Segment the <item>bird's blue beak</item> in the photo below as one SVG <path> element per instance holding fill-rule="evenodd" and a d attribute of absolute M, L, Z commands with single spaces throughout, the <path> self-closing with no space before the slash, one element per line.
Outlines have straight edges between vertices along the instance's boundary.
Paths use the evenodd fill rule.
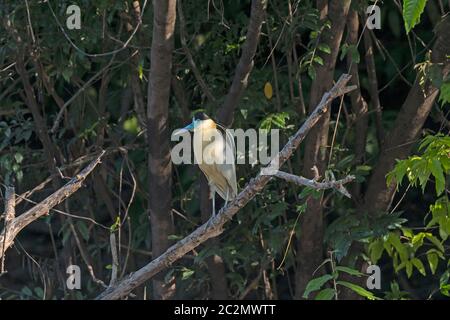
<path fill-rule="evenodd" d="M 189 131 L 194 130 L 194 129 L 196 126 L 196 124 L 194 120 L 193 122 L 188 125 L 182 129 Z"/>
<path fill-rule="evenodd" d="M 195 120 L 193 120 L 192 123 L 191 123 L 185 127 L 176 131 L 175 134 L 176 136 L 179 135 L 183 134 L 190 131 L 194 130 L 197 124 Z"/>

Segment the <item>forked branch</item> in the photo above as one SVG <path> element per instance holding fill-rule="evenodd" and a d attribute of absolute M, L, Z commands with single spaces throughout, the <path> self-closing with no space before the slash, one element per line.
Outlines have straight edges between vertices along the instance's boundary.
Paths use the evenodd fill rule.
<path fill-rule="evenodd" d="M 99 163 L 105 151 L 102 151 L 98 157 L 62 187 L 42 201 L 24 213 L 5 223 L 5 227 L 0 234 L 0 260 L 4 256 L 5 252 L 13 243 L 15 238 L 19 232 L 31 223 L 41 217 L 48 214 L 51 209 L 62 202 L 69 197 L 79 189 L 84 181 Z"/>

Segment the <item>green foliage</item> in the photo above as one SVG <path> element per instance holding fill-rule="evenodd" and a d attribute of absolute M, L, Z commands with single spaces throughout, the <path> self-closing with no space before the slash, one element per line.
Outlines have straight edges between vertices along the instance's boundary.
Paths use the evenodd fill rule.
<path fill-rule="evenodd" d="M 360 63 L 360 55 L 358 49 L 355 45 L 351 45 L 345 44 L 341 47 L 341 53 L 340 60 L 344 60 L 345 58 L 348 54 L 351 56 L 353 63 L 358 64 Z"/>
<path fill-rule="evenodd" d="M 286 112 L 282 112 L 280 113 L 276 113 L 270 114 L 265 118 L 262 120 L 259 126 L 260 129 L 269 130 L 273 128 L 280 129 L 285 129 L 292 128 L 292 126 L 288 126 L 287 123 L 290 117 L 288 113 Z"/>
<path fill-rule="evenodd" d="M 331 254 L 331 258 L 325 260 L 321 265 L 330 264 L 333 271 L 332 274 L 326 274 L 309 281 L 305 289 L 303 296 L 303 298 L 308 298 L 310 294 L 319 290 L 315 297 L 315 300 L 325 300 L 338 299 L 339 287 L 345 287 L 353 291 L 360 296 L 372 300 L 380 300 L 380 298 L 376 297 L 373 293 L 356 284 L 341 280 L 338 279 L 342 273 L 358 277 L 364 276 L 364 274 L 355 269 L 344 266 L 336 266 L 334 261 L 333 254 Z M 327 288 L 321 289 L 327 284 L 334 288 Z"/>
<path fill-rule="evenodd" d="M 439 100 L 442 104 L 443 105 L 446 103 L 450 103 L 450 82 L 444 82 L 440 88 L 440 93 Z"/>
<path fill-rule="evenodd" d="M 390 291 L 384 293 L 385 295 L 385 299 L 388 300 L 404 300 L 408 298 L 409 298 L 409 293 L 405 291 L 400 290 L 400 288 L 397 282 L 396 281 L 392 281 L 390 285 Z"/>
<path fill-rule="evenodd" d="M 311 293 L 320 289 L 330 280 L 334 278 L 331 274 L 326 274 L 322 276 L 311 280 L 307 285 L 305 291 L 303 295 L 303 298 L 308 298 L 310 293 Z M 333 297 L 334 295 L 334 290 L 333 292 Z"/>
<path fill-rule="evenodd" d="M 396 183 L 398 187 L 406 176 L 409 182 L 413 186 L 421 188 L 422 193 L 425 193 L 425 187 L 430 182 L 434 182 L 436 199 L 434 203 L 429 206 L 429 211 L 424 220 L 423 227 L 413 229 L 404 226 L 379 237 L 372 238 L 368 246 L 368 255 L 371 262 L 376 263 L 380 260 L 384 252 L 392 259 L 393 266 L 396 273 L 405 270 L 408 278 L 412 277 L 415 269 L 422 276 L 434 275 L 444 267 L 448 267 L 449 262 L 447 245 L 444 243 L 448 240 L 450 233 L 450 209 L 448 195 L 444 193 L 446 189 L 446 179 L 450 166 L 450 138 L 442 134 L 428 135 L 420 142 L 418 149 L 422 154 L 412 156 L 405 160 L 399 161 L 387 177 L 387 184 Z M 440 290 L 443 295 L 447 294 L 447 270 L 440 277 Z M 391 287 L 391 292 L 386 297 L 396 297 L 401 299 L 405 297 L 396 286 Z"/>
<path fill-rule="evenodd" d="M 405 28 L 407 33 L 409 33 L 420 21 L 421 14 L 423 13 L 427 0 L 403 0 L 403 16 Z"/>
<path fill-rule="evenodd" d="M 374 295 L 374 294 L 358 285 L 345 281 L 337 281 L 336 284 L 339 285 L 346 287 L 350 289 L 359 295 L 370 300 L 382 300 Z"/>
<path fill-rule="evenodd" d="M 400 185 L 406 175 L 412 186 L 420 186 L 424 192 L 426 186 L 429 181 L 430 176 L 433 176 L 435 180 L 435 188 L 437 196 L 441 195 L 444 192 L 446 180 L 445 175 L 447 175 L 450 169 L 450 160 L 449 156 L 450 152 L 450 137 L 441 135 L 429 135 L 423 139 L 418 149 L 424 153 L 420 156 L 413 156 L 405 160 L 398 161 L 394 169 L 387 175 L 387 183 L 390 184 L 394 182 L 398 185 Z"/>

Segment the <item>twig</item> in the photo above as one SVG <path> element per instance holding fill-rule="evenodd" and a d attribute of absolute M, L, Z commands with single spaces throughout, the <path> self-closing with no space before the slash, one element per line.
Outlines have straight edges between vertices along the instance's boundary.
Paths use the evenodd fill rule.
<path fill-rule="evenodd" d="M 139 22 L 136 26 L 129 38 L 124 42 L 122 46 L 117 49 L 107 52 L 94 54 L 88 53 L 83 50 L 75 44 L 65 30 L 63 26 L 57 17 L 51 5 L 49 0 L 46 1 L 53 17 L 58 26 L 66 39 L 70 44 L 73 47 L 80 53 L 85 56 L 97 58 L 98 57 L 102 57 L 110 55 L 115 55 L 120 52 L 127 48 L 133 38 L 137 32 L 141 24 L 147 2 L 147 0 L 144 1 L 141 14 L 139 18 Z"/>
<path fill-rule="evenodd" d="M 186 38 L 186 29 L 183 11 L 180 0 L 177 6 L 179 18 L 180 38 L 183 49 L 189 64 L 193 72 L 194 76 L 199 84 L 203 92 L 207 97 L 210 102 L 212 102 L 216 100 L 207 86 L 197 66 L 189 49 L 187 45 Z"/>
<path fill-rule="evenodd" d="M 59 111 L 56 117 L 53 125 L 49 132 L 52 134 L 54 134 L 58 128 L 61 121 L 64 113 L 68 106 L 83 92 L 107 70 L 112 64 L 114 60 L 115 56 L 113 56 L 109 62 L 100 70 L 95 74 L 74 94 L 61 106 Z"/>
<path fill-rule="evenodd" d="M 93 281 L 98 284 L 104 288 L 107 288 L 107 286 L 102 280 L 97 278 L 94 271 L 92 259 L 88 252 L 86 246 L 83 242 L 83 241 L 78 234 L 78 233 L 73 223 L 71 218 L 68 219 L 70 228 L 73 234 L 78 248 L 80 252 L 81 257 L 84 262 Z M 66 210 L 68 210 L 67 203 L 66 201 Z"/>
<path fill-rule="evenodd" d="M 118 282 L 116 286 L 109 288 L 99 295 L 96 299 L 108 300 L 119 299 L 127 295 L 134 289 L 160 272 L 171 265 L 176 261 L 195 248 L 206 241 L 211 238 L 216 237 L 222 233 L 224 224 L 231 219 L 235 215 L 252 199 L 263 190 L 267 183 L 271 180 L 272 176 L 262 173 L 266 170 L 273 169 L 277 170 L 289 159 L 311 129 L 327 111 L 332 100 L 355 89 L 355 86 L 346 86 L 351 77 L 344 73 L 331 90 L 325 93 L 316 108 L 306 120 L 297 132 L 292 136 L 284 147 L 267 167 L 266 167 L 254 178 L 247 185 L 234 200 L 220 210 L 217 215 L 213 216 L 205 223 L 199 227 L 190 234 L 167 249 L 165 252 L 143 267 L 135 272 L 130 274 L 122 280 Z"/>
<path fill-rule="evenodd" d="M 100 162 L 101 159 L 105 152 L 103 151 L 98 157 L 62 187 L 49 196 L 41 202 L 19 216 L 13 219 L 7 228 L 4 228 L 0 235 L 0 243 L 4 243 L 3 249 L 0 253 L 0 259 L 4 256 L 5 251 L 12 245 L 15 238 L 19 232 L 31 223 L 41 217 L 48 214 L 51 209 L 69 197 L 80 188 L 87 177 Z"/>

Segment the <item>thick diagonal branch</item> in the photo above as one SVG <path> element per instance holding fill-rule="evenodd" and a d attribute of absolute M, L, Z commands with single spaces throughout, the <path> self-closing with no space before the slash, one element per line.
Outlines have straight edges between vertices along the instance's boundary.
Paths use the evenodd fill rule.
<path fill-rule="evenodd" d="M 115 286 L 106 290 L 96 298 L 105 300 L 118 299 L 129 294 L 132 290 L 151 278 L 166 268 L 192 250 L 209 239 L 220 235 L 223 231 L 224 224 L 228 221 L 253 198 L 264 189 L 267 183 L 271 180 L 272 176 L 262 174 L 262 172 L 249 182 L 247 186 L 240 192 L 236 198 L 225 207 L 221 209 L 217 215 L 212 217 L 205 223 L 183 239 L 179 241 L 169 248 L 161 255 L 137 271 L 130 274 Z M 306 120 L 297 132 L 292 136 L 284 147 L 265 169 L 269 168 L 277 170 L 289 159 L 311 129 L 327 111 L 332 100 L 355 89 L 355 86 L 345 87 L 351 77 L 344 74 L 333 87 L 332 89 L 323 95 L 322 99 L 316 108 Z"/>

